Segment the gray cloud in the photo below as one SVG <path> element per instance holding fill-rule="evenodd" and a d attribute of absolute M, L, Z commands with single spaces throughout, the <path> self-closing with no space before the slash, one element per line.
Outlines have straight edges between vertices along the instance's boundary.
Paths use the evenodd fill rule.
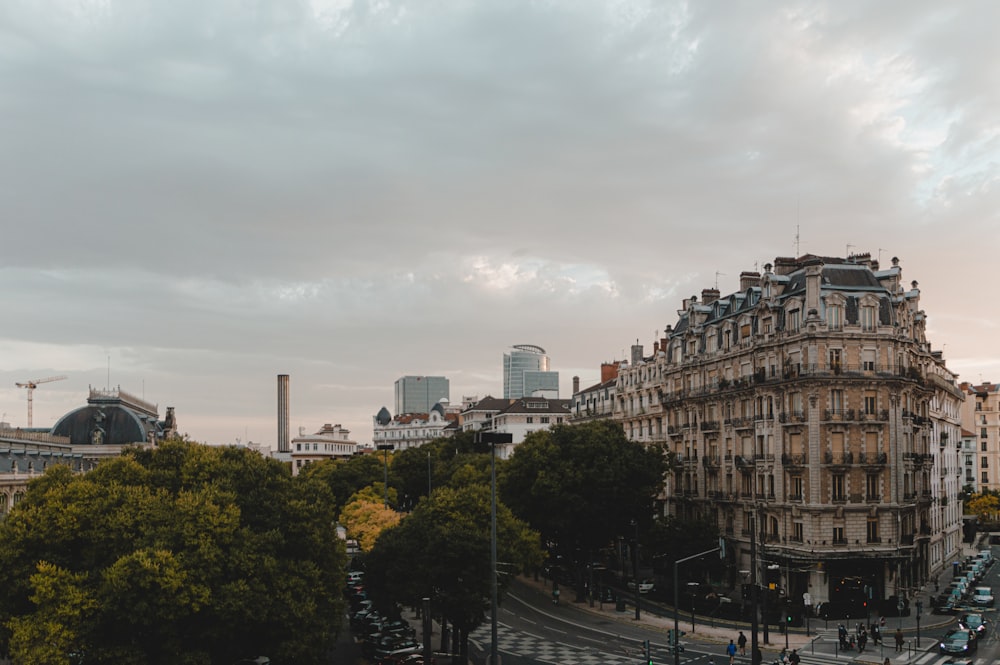
<path fill-rule="evenodd" d="M 25 397 L 12 382 L 56 372 L 72 376 L 37 393 L 59 408 L 81 402 L 87 384 L 107 384 L 107 356 L 122 387 L 177 406 L 182 425 L 196 438 L 222 442 L 240 436 L 270 442 L 274 435 L 274 374 L 293 374 L 293 420 L 310 430 L 332 419 L 368 441 L 371 415 L 391 401 L 393 380 L 404 373 L 449 374 L 454 398 L 500 391 L 500 353 L 513 342 L 545 345 L 568 393 L 572 370 L 596 381 L 598 366 L 672 321 L 680 299 L 712 284 L 731 292 L 739 272 L 795 251 L 840 255 L 849 248 L 902 259 L 906 278 L 920 280 L 935 342 L 972 379 L 1000 370 L 984 326 L 967 325 L 967 314 L 981 307 L 964 266 L 983 271 L 997 254 L 998 200 L 997 46 L 990 31 L 1000 10 L 988 1 L 951 6 L 928 2 L 793 2 L 777 4 L 561 0 L 506 3 L 426 2 L 58 2 L 6 2 L 0 9 L 0 110 L 5 128 L 0 161 L 0 205 L 5 217 L 0 269 L 8 321 L 0 346 L 7 350 L 0 410 L 19 423 Z"/>

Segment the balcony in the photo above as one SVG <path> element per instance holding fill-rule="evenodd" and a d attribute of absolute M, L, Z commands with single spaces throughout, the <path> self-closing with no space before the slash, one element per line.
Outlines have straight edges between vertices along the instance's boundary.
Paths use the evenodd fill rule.
<path fill-rule="evenodd" d="M 734 459 L 736 467 L 741 468 L 746 468 L 751 467 L 755 464 L 752 458 L 747 458 L 740 455 L 735 455 Z"/>
<path fill-rule="evenodd" d="M 702 421 L 700 425 L 700 429 L 702 432 L 717 431 L 720 429 L 720 425 L 718 421 Z"/>
<path fill-rule="evenodd" d="M 850 465 L 854 463 L 854 457 L 852 452 L 834 453 L 830 451 L 826 451 L 824 454 L 824 461 L 826 464 L 837 465 Z"/>
<path fill-rule="evenodd" d="M 853 409 L 824 409 L 824 420 L 829 421 L 853 421 L 855 418 L 855 414 Z"/>
<path fill-rule="evenodd" d="M 716 455 L 706 455 L 702 457 L 702 461 L 703 467 L 708 468 L 718 468 L 721 464 L 720 458 Z"/>
<path fill-rule="evenodd" d="M 874 452 L 861 452 L 858 456 L 859 463 L 867 465 L 880 466 L 887 464 L 887 454 L 883 452 L 876 453 Z"/>
<path fill-rule="evenodd" d="M 787 498 L 788 502 L 800 502 L 803 500 L 803 496 L 800 492 L 799 494 L 789 494 Z"/>
<path fill-rule="evenodd" d="M 803 410 L 793 410 L 791 411 L 779 413 L 779 422 L 784 423 L 800 423 L 805 422 L 806 418 L 805 414 Z"/>
<path fill-rule="evenodd" d="M 792 454 L 781 454 L 781 461 L 784 466 L 802 466 L 806 464 L 806 453 L 794 453 Z"/>

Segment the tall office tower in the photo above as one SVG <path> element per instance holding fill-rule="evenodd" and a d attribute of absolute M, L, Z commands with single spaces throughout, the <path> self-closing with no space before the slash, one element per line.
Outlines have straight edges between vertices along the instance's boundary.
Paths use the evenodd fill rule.
<path fill-rule="evenodd" d="M 428 413 L 434 405 L 443 399 L 450 399 L 450 384 L 447 378 L 439 376 L 405 376 L 398 379 L 395 383 L 395 411 L 397 415 L 407 413 Z"/>
<path fill-rule="evenodd" d="M 280 373 L 277 377 L 278 399 L 278 421 L 277 444 L 279 452 L 290 452 L 289 419 L 289 375 Z"/>
<path fill-rule="evenodd" d="M 532 395 L 558 398 L 558 372 L 549 371 L 549 359 L 544 349 L 533 345 L 513 345 L 512 351 L 503 355 L 504 398 L 516 399 Z"/>

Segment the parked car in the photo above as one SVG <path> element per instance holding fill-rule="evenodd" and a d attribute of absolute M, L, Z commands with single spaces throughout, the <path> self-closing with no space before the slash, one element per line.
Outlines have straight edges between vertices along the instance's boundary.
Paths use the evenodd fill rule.
<path fill-rule="evenodd" d="M 640 594 L 646 594 L 652 591 L 655 585 L 653 579 L 641 579 L 638 584 L 638 590 Z M 628 588 L 634 592 L 636 589 L 636 581 L 633 579 L 628 582 Z"/>
<path fill-rule="evenodd" d="M 393 639 L 385 641 L 380 640 L 378 645 L 375 647 L 373 655 L 375 659 L 419 653 L 423 650 L 423 645 L 419 642 L 412 638 L 401 636 L 388 636 Z"/>
<path fill-rule="evenodd" d="M 991 607 L 994 605 L 994 597 L 991 588 L 986 586 L 974 587 L 972 598 L 973 605 Z"/>
<path fill-rule="evenodd" d="M 958 620 L 958 624 L 960 629 L 969 631 L 973 631 L 980 636 L 984 635 L 988 629 L 988 623 L 982 614 L 971 613 L 962 615 Z"/>
<path fill-rule="evenodd" d="M 978 644 L 974 631 L 958 629 L 954 629 L 945 634 L 939 642 L 939 650 L 941 654 L 960 655 L 964 655 L 976 651 Z"/>

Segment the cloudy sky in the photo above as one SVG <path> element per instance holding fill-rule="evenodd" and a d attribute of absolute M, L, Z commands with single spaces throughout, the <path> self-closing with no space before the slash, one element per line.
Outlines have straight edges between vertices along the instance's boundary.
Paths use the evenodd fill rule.
<path fill-rule="evenodd" d="M 898 255 L 906 282 L 919 281 L 931 341 L 962 379 L 1000 381 L 999 308 L 992 278 L 1000 247 L 1000 6 L 995 2 L 672 2 L 661 0 L 7 0 L 0 4 L 0 294 L 0 420 L 26 425 L 26 394 L 14 382 L 65 374 L 35 391 L 34 425 L 48 425 L 85 401 L 88 387 L 116 386 L 176 411 L 182 432 L 209 443 L 276 441 L 276 374 L 291 374 L 292 433 L 340 422 L 361 442 L 371 441 L 371 418 L 384 404 L 393 410 L 393 381 L 405 374 L 446 375 L 453 396 L 501 394 L 501 354 L 513 343 L 545 346 L 568 396 L 574 374 L 586 385 L 597 381 L 600 362 L 620 359 L 637 339 L 649 349 L 685 297 L 717 284 L 724 294 L 738 289 L 738 275 L 783 255 L 870 252 L 885 264 Z"/>

